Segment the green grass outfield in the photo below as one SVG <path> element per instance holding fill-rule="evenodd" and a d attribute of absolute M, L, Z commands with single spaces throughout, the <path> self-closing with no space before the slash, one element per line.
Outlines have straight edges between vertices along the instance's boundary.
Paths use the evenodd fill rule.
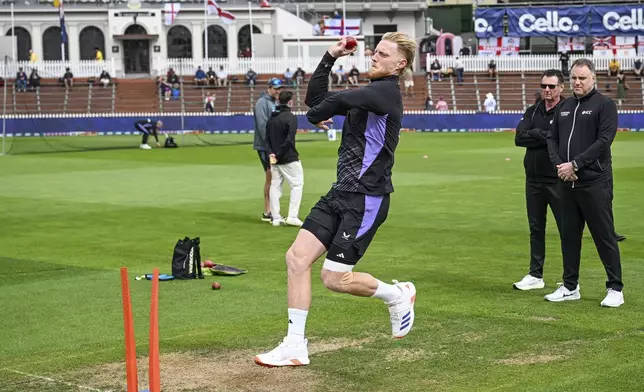
<path fill-rule="evenodd" d="M 139 356 L 144 370 L 147 342 L 150 282 L 133 280 L 156 267 L 169 274 L 173 244 L 185 235 L 202 237 L 202 258 L 249 269 L 247 276 L 218 278 L 222 291 L 209 290 L 213 279 L 160 283 L 160 340 L 163 391 L 562 391 L 640 391 L 644 389 L 644 149 L 644 134 L 619 134 L 613 146 L 615 177 L 615 214 L 618 232 L 629 238 L 621 244 L 626 303 L 619 309 L 600 308 L 606 277 L 589 235 L 585 236 L 581 270 L 581 301 L 553 304 L 542 299 L 560 280 L 562 267 L 556 228 L 550 218 L 544 290 L 518 293 L 510 285 L 528 273 L 528 228 L 524 204 L 523 150 L 514 146 L 512 133 L 488 134 L 402 134 L 393 175 L 394 189 L 389 216 L 358 268 L 384 280 L 413 280 L 418 290 L 415 327 L 404 340 L 391 340 L 387 309 L 379 300 L 329 293 L 319 281 L 320 262 L 314 266 L 313 303 L 307 326 L 312 354 L 310 367 L 293 369 L 265 369 L 252 364 L 252 354 L 274 348 L 286 331 L 286 281 L 283 255 L 298 230 L 261 224 L 263 174 L 256 154 L 249 145 L 145 150 L 135 149 L 0 157 L 0 391 L 35 391 L 124 390 L 124 346 L 119 267 L 129 267 Z M 301 218 L 334 181 L 337 142 L 300 143 L 299 147 L 305 171 L 305 190 Z M 140 390 L 148 385 L 142 372 Z"/>

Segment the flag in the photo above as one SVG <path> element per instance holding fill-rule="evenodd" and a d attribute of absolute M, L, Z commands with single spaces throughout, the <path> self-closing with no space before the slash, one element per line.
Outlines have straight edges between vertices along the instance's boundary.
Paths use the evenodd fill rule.
<path fill-rule="evenodd" d="M 167 3 L 165 4 L 164 15 L 164 23 L 167 27 L 173 24 L 180 10 L 180 3 Z"/>
<path fill-rule="evenodd" d="M 61 41 L 63 44 L 67 44 L 68 40 L 65 23 L 64 17 L 64 13 L 63 0 L 59 0 L 58 6 L 60 22 L 61 37 Z"/>
<path fill-rule="evenodd" d="M 215 0 L 207 0 L 207 11 L 208 15 L 214 14 L 221 18 L 223 22 L 227 24 L 234 23 L 236 20 L 236 16 L 233 14 L 220 8 L 217 4 Z"/>
<path fill-rule="evenodd" d="M 329 18 L 324 20 L 325 29 L 324 35 L 331 36 L 335 36 L 360 35 L 360 27 L 361 19 L 335 19 Z"/>
<path fill-rule="evenodd" d="M 600 57 L 611 57 L 615 56 L 622 57 L 632 57 L 636 56 L 635 36 L 609 36 L 605 37 L 593 37 L 593 55 Z"/>
<path fill-rule="evenodd" d="M 520 45 L 520 40 L 515 37 L 499 37 L 493 38 L 479 38 L 478 53 L 481 56 L 513 56 L 519 54 Z"/>

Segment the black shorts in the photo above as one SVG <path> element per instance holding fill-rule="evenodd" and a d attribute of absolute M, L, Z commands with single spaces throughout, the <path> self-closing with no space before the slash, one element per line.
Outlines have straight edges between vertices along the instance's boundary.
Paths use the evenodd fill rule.
<path fill-rule="evenodd" d="M 339 191 L 332 189 L 317 202 L 304 222 L 302 228 L 312 233 L 327 249 L 327 259 L 338 263 L 354 266 L 365 253 L 378 228 L 387 219 L 390 201 L 390 194 L 373 196 L 359 193 Z"/>
<path fill-rule="evenodd" d="M 262 164 L 263 168 L 265 172 L 269 170 L 270 168 L 270 166 L 269 155 L 267 151 L 263 151 L 259 150 L 257 152 L 259 156 L 259 158 Z"/>

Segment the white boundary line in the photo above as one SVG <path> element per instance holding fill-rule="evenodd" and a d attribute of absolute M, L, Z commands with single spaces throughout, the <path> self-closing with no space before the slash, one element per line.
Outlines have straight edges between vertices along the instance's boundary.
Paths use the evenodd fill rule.
<path fill-rule="evenodd" d="M 109 390 L 103 390 L 81 385 L 75 384 L 60 380 L 58 380 L 48 377 L 36 375 L 16 370 L 7 368 L 3 368 L 2 370 L 30 377 L 36 379 L 44 380 L 49 382 L 63 384 L 72 387 L 78 387 L 76 388 L 97 392 L 112 392 Z"/>

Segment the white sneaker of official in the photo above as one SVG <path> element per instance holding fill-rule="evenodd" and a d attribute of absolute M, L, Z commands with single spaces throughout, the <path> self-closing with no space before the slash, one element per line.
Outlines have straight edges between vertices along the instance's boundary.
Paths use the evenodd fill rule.
<path fill-rule="evenodd" d="M 622 292 L 615 290 L 611 288 L 608 288 L 606 297 L 602 300 L 601 305 L 603 307 L 617 307 L 621 306 L 624 302 L 624 297 Z"/>
<path fill-rule="evenodd" d="M 284 339 L 276 348 L 269 352 L 256 355 L 254 361 L 259 365 L 270 367 L 295 366 L 299 366 L 308 365 L 310 362 L 308 356 L 308 340 L 304 339 L 300 342 L 292 342 L 288 341 L 288 337 Z"/>
<path fill-rule="evenodd" d="M 401 290 L 402 296 L 398 300 L 387 303 L 389 307 L 391 325 L 392 327 L 392 334 L 394 338 L 402 338 L 410 332 L 415 319 L 414 306 L 416 298 L 416 290 L 414 284 L 410 282 L 400 282 L 393 280 L 394 284 Z"/>
<path fill-rule="evenodd" d="M 271 174 L 272 178 L 269 195 L 271 211 L 272 217 L 280 217 L 280 199 L 282 195 L 282 186 L 285 179 L 291 189 L 290 194 L 289 210 L 288 217 L 298 217 L 303 193 L 303 168 L 300 160 L 286 164 L 276 164 L 271 166 Z"/>
<path fill-rule="evenodd" d="M 560 302 L 572 300 L 577 300 L 581 299 L 580 292 L 580 287 L 578 284 L 575 290 L 569 290 L 562 284 L 552 293 L 544 296 L 545 299 L 551 302 Z"/>
<path fill-rule="evenodd" d="M 301 227 L 303 224 L 303 222 L 297 217 L 290 217 L 290 216 L 286 218 L 284 222 L 288 225 L 291 226 Z"/>
<path fill-rule="evenodd" d="M 152 149 L 152 147 L 147 144 L 141 144 L 140 147 L 141 149 L 148 150 Z"/>
<path fill-rule="evenodd" d="M 544 283 L 543 279 L 537 278 L 530 275 L 526 275 L 522 280 L 513 284 L 513 287 L 518 290 L 527 291 L 525 290 L 541 289 L 545 287 L 545 283 Z"/>

